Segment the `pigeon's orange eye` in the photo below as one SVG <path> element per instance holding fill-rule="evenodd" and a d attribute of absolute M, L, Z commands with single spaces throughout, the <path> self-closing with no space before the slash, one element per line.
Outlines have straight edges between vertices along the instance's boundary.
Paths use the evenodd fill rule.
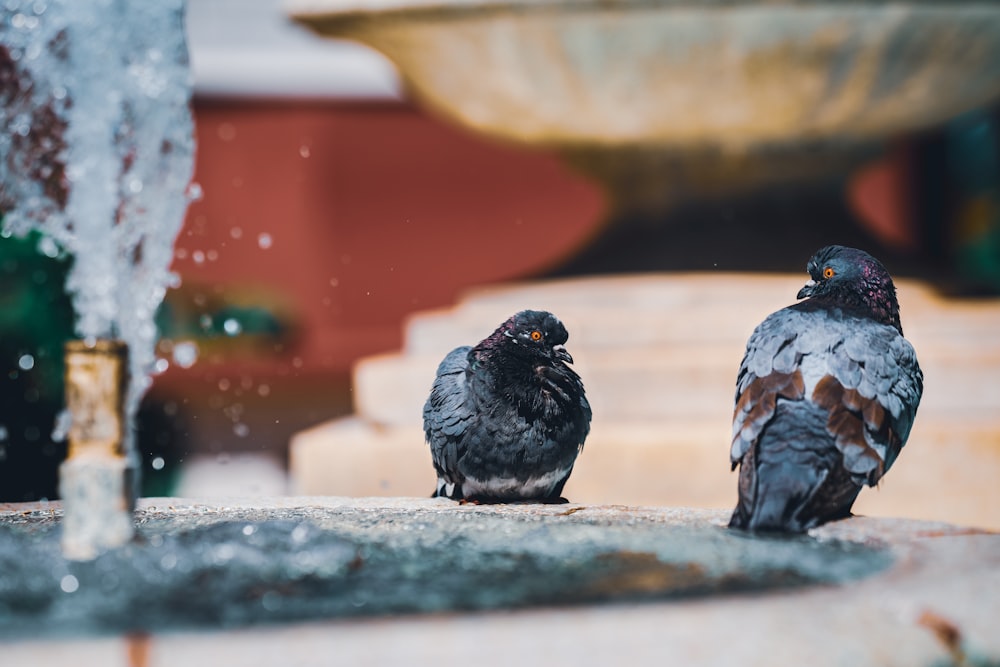
<path fill-rule="evenodd" d="M 533 341 L 537 341 L 541 340 L 543 336 L 541 332 L 537 330 L 535 330 L 531 332 L 530 337 Z"/>
<path fill-rule="evenodd" d="M 826 267 L 823 271 L 823 277 L 827 279 L 831 278 L 835 275 L 835 271 L 830 267 Z"/>

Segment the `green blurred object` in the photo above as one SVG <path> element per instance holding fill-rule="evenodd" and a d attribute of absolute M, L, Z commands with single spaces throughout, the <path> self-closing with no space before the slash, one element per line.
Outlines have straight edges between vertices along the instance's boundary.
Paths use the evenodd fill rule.
<path fill-rule="evenodd" d="M 57 472 L 59 463 L 65 458 L 66 443 L 54 441 L 51 436 L 56 416 L 63 407 L 63 344 L 73 335 L 73 308 L 63 288 L 70 263 L 36 232 L 22 238 L 0 236 L 0 339 L 0 485 L 0 501 L 25 501 L 57 497 L 58 485 Z"/>
<path fill-rule="evenodd" d="M 34 365 L 30 372 L 34 384 L 44 398 L 61 402 L 63 391 L 63 345 L 73 334 L 73 312 L 71 303 L 63 288 L 70 263 L 63 256 L 48 256 L 38 250 L 43 238 L 34 232 L 23 238 L 0 238 L 0 272 L 3 288 L 0 292 L 0 347 L 3 351 L 3 364 L 17 366 L 18 359 L 25 354 L 33 355 Z"/>
<path fill-rule="evenodd" d="M 1000 111 L 971 113 L 950 122 L 945 131 L 947 171 L 954 199 L 953 209 L 949 223 L 952 259 L 963 283 L 973 292 L 1000 294 Z"/>

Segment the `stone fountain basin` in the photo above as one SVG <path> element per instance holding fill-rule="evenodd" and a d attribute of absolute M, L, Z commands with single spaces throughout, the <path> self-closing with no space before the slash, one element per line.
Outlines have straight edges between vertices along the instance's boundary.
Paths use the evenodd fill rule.
<path fill-rule="evenodd" d="M 375 48 L 393 60 L 417 97 L 445 115 L 475 130 L 513 140 L 557 146 L 656 146 L 687 149 L 722 148 L 737 152 L 758 146 L 829 140 L 862 141 L 932 125 L 1000 97 L 1000 4 L 956 0 L 946 3 L 917 0 L 904 2 L 792 0 L 784 2 L 636 0 L 286 0 L 291 16 L 324 36 L 355 40 Z"/>
<path fill-rule="evenodd" d="M 226 629 L 305 620 L 557 607 L 642 601 L 727 600 L 734 594 L 754 593 L 777 599 L 805 590 L 841 591 L 842 606 L 865 600 L 862 590 L 897 590 L 920 596 L 942 581 L 957 593 L 947 577 L 980 577 L 991 570 L 995 586 L 1000 563 L 1000 535 L 930 523 L 856 519 L 830 525 L 805 536 L 790 538 L 753 537 L 724 528 L 725 511 L 571 505 L 466 506 L 439 499 L 290 498 L 236 502 L 142 499 L 136 513 L 137 540 L 92 562 L 66 562 L 59 551 L 61 509 L 58 504 L 5 505 L 0 515 L 0 638 L 25 640 Z M 942 557 L 926 558 L 929 542 L 950 547 L 948 559 L 960 553 L 968 562 L 945 572 Z M 1000 613 L 1000 595 L 985 595 L 975 613 Z M 926 603 L 948 608 L 948 601 L 935 596 Z"/>
<path fill-rule="evenodd" d="M 391 500 L 303 499 L 290 504 L 186 504 L 173 500 L 145 500 L 136 513 L 136 541 L 90 562 L 66 562 L 59 550 L 61 510 L 35 507 L 5 512 L 0 529 L 0 636 L 124 633 L 190 628 L 218 628 L 292 620 L 675 598 L 850 582 L 883 571 L 894 561 L 886 548 L 827 538 L 754 539 L 685 512 L 563 505 L 462 506 L 447 500 Z"/>

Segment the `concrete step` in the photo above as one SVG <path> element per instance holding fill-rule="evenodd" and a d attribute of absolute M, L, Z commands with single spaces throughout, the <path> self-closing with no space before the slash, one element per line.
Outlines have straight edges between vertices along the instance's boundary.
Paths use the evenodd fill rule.
<path fill-rule="evenodd" d="M 479 341 L 512 313 L 529 306 L 550 309 L 562 318 L 570 332 L 568 347 L 576 361 L 575 367 L 584 380 L 595 414 L 610 420 L 673 418 L 694 413 L 706 417 L 730 414 L 737 368 L 752 329 L 768 313 L 791 302 L 803 279 L 799 276 L 723 275 L 653 275 L 579 279 L 475 290 L 453 309 L 416 315 L 408 321 L 403 352 L 366 358 L 354 368 L 354 405 L 356 414 L 377 424 L 390 425 L 418 421 L 438 363 L 454 347 Z M 944 300 L 920 283 L 904 282 L 899 287 L 906 333 L 916 349 L 929 382 L 920 413 L 965 418 L 981 410 L 1000 409 L 1000 386 L 984 370 L 992 367 L 1000 373 L 1000 306 L 992 301 Z"/>
<path fill-rule="evenodd" d="M 729 423 L 689 420 L 672 423 L 596 422 L 564 492 L 571 501 L 580 503 L 730 508 L 735 504 L 737 475 L 729 469 Z M 945 521 L 1000 530 L 1000 488 L 995 479 L 1000 466 L 1000 433 L 992 422 L 942 424 L 918 419 L 910 440 L 899 459 L 877 489 L 864 489 L 854 510 L 861 515 L 907 517 Z M 430 496 L 436 477 L 421 427 L 415 424 L 379 428 L 354 417 L 326 423 L 295 435 L 290 450 L 290 474 L 295 495 L 380 496 Z"/>
<path fill-rule="evenodd" d="M 744 350 L 733 345 L 700 344 L 656 349 L 626 349 L 587 354 L 574 352 L 576 362 L 574 366 L 583 379 L 596 418 L 623 421 L 630 419 L 662 420 L 667 422 L 690 415 L 722 419 L 731 418 L 737 370 Z M 918 346 L 920 362 L 926 378 L 919 418 L 965 420 L 985 412 L 996 414 L 1000 407 L 1000 342 L 964 346 L 926 341 Z M 376 424 L 395 425 L 421 422 L 422 408 L 432 385 L 436 368 L 442 356 L 391 354 L 365 359 L 355 366 L 353 399 L 355 414 Z"/>
<path fill-rule="evenodd" d="M 580 351 L 609 347 L 615 348 L 713 342 L 743 345 L 755 326 L 769 313 L 796 302 L 794 296 L 805 280 L 798 276 L 687 275 L 575 279 L 470 291 L 455 308 L 415 314 L 407 320 L 404 354 L 444 353 L 455 347 L 480 341 L 513 313 L 526 308 L 551 310 L 564 321 L 570 334 L 569 349 Z M 990 336 L 996 327 L 996 308 L 978 301 L 944 300 L 920 283 L 904 281 L 898 287 L 907 337 L 913 329 L 925 337 L 955 338 L 958 342 Z"/>

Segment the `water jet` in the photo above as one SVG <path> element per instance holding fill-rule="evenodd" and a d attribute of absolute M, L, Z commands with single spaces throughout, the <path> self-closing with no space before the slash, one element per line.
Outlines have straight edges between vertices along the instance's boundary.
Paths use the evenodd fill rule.
<path fill-rule="evenodd" d="M 127 540 L 131 533 L 126 517 L 132 505 L 138 468 L 132 426 L 140 400 L 151 382 L 157 332 L 153 317 L 168 288 L 178 282 L 169 269 L 175 240 L 189 201 L 194 149 L 190 103 L 190 76 L 183 21 L 183 0 L 138 5 L 124 0 L 7 1 L 3 6 L 0 36 L 0 202 L 5 234 L 23 235 L 34 229 L 42 233 L 49 252 L 67 254 L 73 259 L 66 286 L 77 314 L 76 331 L 80 339 L 66 348 L 68 402 L 70 409 L 70 457 L 63 467 L 62 491 L 67 507 L 66 554 L 86 559 Z"/>

